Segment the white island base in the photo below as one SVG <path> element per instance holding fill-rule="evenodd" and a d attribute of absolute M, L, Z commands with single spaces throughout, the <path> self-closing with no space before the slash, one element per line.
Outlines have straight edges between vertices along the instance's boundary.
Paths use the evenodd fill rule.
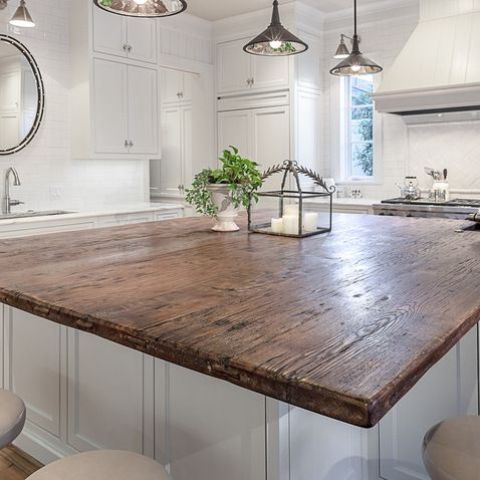
<path fill-rule="evenodd" d="M 75 452 L 102 448 L 125 449 L 145 454 L 166 465 L 174 480 L 428 480 L 421 459 L 421 444 L 424 433 L 434 424 L 447 417 L 465 414 L 478 414 L 477 327 L 473 330 L 437 364 L 424 377 L 374 429 L 364 430 L 277 401 L 222 381 L 159 360 L 95 336 L 63 326 L 4 305 L 0 309 L 1 314 L 3 387 L 13 391 L 24 399 L 28 410 L 26 428 L 15 444 L 44 463 Z"/>

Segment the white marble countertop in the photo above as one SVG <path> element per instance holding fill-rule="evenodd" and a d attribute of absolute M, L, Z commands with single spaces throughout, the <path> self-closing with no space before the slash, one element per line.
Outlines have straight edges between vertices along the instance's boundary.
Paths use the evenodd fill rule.
<path fill-rule="evenodd" d="M 154 212 L 159 211 L 184 209 L 184 206 L 180 204 L 154 203 L 139 203 L 111 206 L 97 207 L 93 209 L 86 208 L 81 210 L 77 209 L 63 208 L 57 208 L 68 213 L 53 215 L 0 219 L 0 227 L 11 225 L 25 224 L 41 222 L 64 220 L 75 220 L 84 218 L 131 214 L 145 212 Z M 16 213 L 22 213 L 25 211 L 13 210 L 13 215 Z M 49 210 L 40 210 L 43 211 L 47 212 Z"/>

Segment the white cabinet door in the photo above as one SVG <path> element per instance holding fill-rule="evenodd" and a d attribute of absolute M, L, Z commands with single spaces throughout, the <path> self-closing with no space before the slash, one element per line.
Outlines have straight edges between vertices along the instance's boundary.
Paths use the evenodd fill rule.
<path fill-rule="evenodd" d="M 105 11 L 97 7 L 93 7 L 93 35 L 94 51 L 101 53 L 126 57 L 127 55 L 127 44 L 126 19 L 119 15 L 115 15 Z"/>
<path fill-rule="evenodd" d="M 151 403 L 148 394 L 149 388 L 153 393 L 153 364 L 150 370 L 152 377 L 148 377 L 148 358 L 140 353 L 93 335 L 68 328 L 68 443 L 79 451 L 105 448 L 110 449 L 122 449 L 142 453 L 144 449 L 143 439 L 144 435 L 144 416 L 152 421 L 152 415 L 143 408 Z"/>
<path fill-rule="evenodd" d="M 156 458 L 159 462 L 169 466 L 171 475 L 176 480 L 265 480 L 265 400 L 263 396 L 216 379 L 173 365 L 168 365 L 156 359 L 155 363 L 156 451 Z"/>
<path fill-rule="evenodd" d="M 289 84 L 289 58 L 284 56 L 274 57 L 251 55 L 252 69 L 253 89 L 263 89 L 288 88 Z"/>
<path fill-rule="evenodd" d="M 129 153 L 134 154 L 156 154 L 158 151 L 157 131 L 158 127 L 157 94 L 157 71 L 153 69 L 133 66 L 128 66 L 128 127 L 130 147 L 129 148 Z"/>
<path fill-rule="evenodd" d="M 171 108 L 162 108 L 162 136 L 163 140 L 162 149 L 162 158 L 160 161 L 160 184 L 159 188 L 162 195 L 166 195 L 179 196 L 183 178 L 182 137 L 182 108 L 173 105 Z"/>
<path fill-rule="evenodd" d="M 182 71 L 173 69 L 161 69 L 161 99 L 162 105 L 170 103 L 177 103 L 181 101 L 181 94 L 183 90 L 184 86 L 184 74 Z"/>
<path fill-rule="evenodd" d="M 386 480 L 429 480 L 422 461 L 422 441 L 425 434 L 432 426 L 445 419 L 460 415 L 478 415 L 477 340 L 477 328 L 475 327 L 472 331 L 421 379 L 418 383 L 387 415 L 380 423 L 380 477 Z"/>
<path fill-rule="evenodd" d="M 100 59 L 95 59 L 93 65 L 93 102 L 95 150 L 96 153 L 128 153 L 127 111 L 128 107 L 127 95 L 127 66 L 121 63 Z"/>
<path fill-rule="evenodd" d="M 254 142 L 251 156 L 253 160 L 257 162 L 261 171 L 264 171 L 271 166 L 281 164 L 285 160 L 290 159 L 290 123 L 289 106 L 268 108 L 253 110 L 252 114 L 253 122 L 253 138 Z M 278 189 L 280 178 L 277 176 L 273 176 L 265 182 L 263 189 L 265 190 Z"/>
<path fill-rule="evenodd" d="M 248 157 L 252 156 L 252 147 L 253 143 L 252 139 L 251 118 L 251 111 L 244 110 L 240 111 L 219 112 L 218 116 L 218 152 L 220 156 L 224 150 L 228 149 L 230 145 L 236 146 L 238 148 L 241 155 Z"/>
<path fill-rule="evenodd" d="M 245 90 L 251 90 L 248 81 L 252 76 L 250 55 L 243 51 L 243 46 L 247 40 L 234 41 L 224 43 L 217 45 L 217 87 L 219 93 L 227 93 Z"/>
<path fill-rule="evenodd" d="M 135 60 L 152 63 L 156 63 L 156 25 L 154 19 L 127 17 L 127 31 L 128 57 Z"/>
<path fill-rule="evenodd" d="M 57 437 L 61 435 L 61 403 L 64 396 L 62 379 L 66 375 L 62 370 L 66 364 L 65 352 L 65 327 L 32 315 L 23 311 L 4 305 L 5 317 L 6 351 L 5 377 L 6 388 L 20 396 L 24 401 L 27 407 L 27 418 L 29 422 Z"/>

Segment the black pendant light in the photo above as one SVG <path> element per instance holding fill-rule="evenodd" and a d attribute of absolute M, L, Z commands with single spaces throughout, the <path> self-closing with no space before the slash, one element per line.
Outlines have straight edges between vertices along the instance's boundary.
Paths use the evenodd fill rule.
<path fill-rule="evenodd" d="M 342 61 L 329 72 L 333 75 L 340 76 L 354 76 L 380 73 L 383 69 L 383 68 L 362 54 L 359 47 L 359 37 L 357 31 L 357 0 L 354 0 L 354 33 L 352 41 L 352 50 L 349 56 Z"/>
<path fill-rule="evenodd" d="M 150 18 L 165 17 L 178 14 L 186 10 L 187 4 L 185 0 L 94 0 L 95 5 L 108 12 L 126 16 Z"/>
<path fill-rule="evenodd" d="M 280 19 L 278 4 L 278 0 L 273 0 L 273 10 L 271 24 L 267 29 L 244 46 L 244 51 L 251 54 L 270 56 L 281 56 L 297 54 L 304 52 L 308 49 L 308 45 L 282 26 Z"/>

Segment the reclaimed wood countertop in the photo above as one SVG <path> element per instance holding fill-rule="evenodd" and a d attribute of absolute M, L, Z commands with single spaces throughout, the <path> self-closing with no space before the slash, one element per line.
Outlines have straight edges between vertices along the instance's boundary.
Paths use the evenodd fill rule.
<path fill-rule="evenodd" d="M 360 427 L 374 426 L 421 377 L 433 365 L 480 320 L 480 232 L 454 232 L 463 223 L 453 220 L 392 218 L 357 215 L 337 215 L 333 233 L 301 240 L 245 233 L 224 234 L 211 232 L 209 219 L 185 219 L 0 241 L 0 302 L 68 326 L 96 334 L 148 354 L 227 381 L 280 400 Z"/>

